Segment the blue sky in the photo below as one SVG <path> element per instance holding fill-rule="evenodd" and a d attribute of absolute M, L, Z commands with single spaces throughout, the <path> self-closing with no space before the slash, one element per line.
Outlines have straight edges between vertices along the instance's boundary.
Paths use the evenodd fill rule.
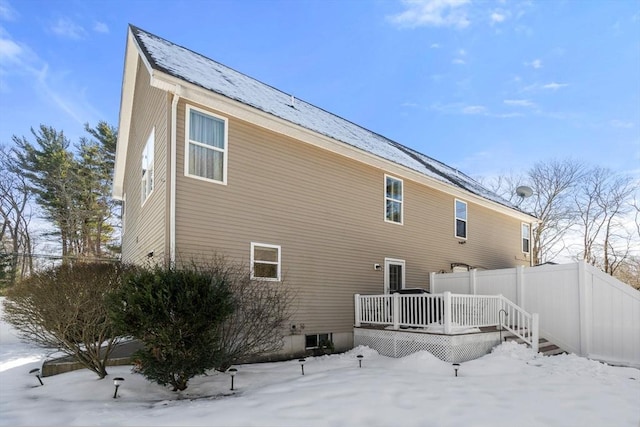
<path fill-rule="evenodd" d="M 477 177 L 524 170 L 537 161 L 570 158 L 640 176 L 640 2 L 635 0 L 553 1 L 394 0 L 376 1 L 136 1 L 68 1 L 0 0 L 0 144 L 11 144 L 11 135 L 28 136 L 30 127 L 45 124 L 63 130 L 74 143 L 83 133 L 83 124 L 104 120 L 117 126 L 127 26 L 128 22 L 204 55 Z"/>

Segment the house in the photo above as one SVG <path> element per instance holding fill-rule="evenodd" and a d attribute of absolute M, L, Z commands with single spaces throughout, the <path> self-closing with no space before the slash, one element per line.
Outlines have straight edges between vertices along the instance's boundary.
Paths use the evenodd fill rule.
<path fill-rule="evenodd" d="M 140 263 L 150 258 L 166 260 L 217 253 L 250 264 L 254 278 L 277 282 L 284 280 L 295 288 L 298 300 L 282 354 L 294 355 L 317 346 L 322 339 L 331 339 L 338 351 L 353 346 L 354 294 L 383 294 L 401 288 L 429 288 L 429 274 L 462 265 L 491 269 L 530 265 L 529 242 L 533 218 L 490 191 L 460 171 L 178 45 L 130 25 L 127 40 L 113 192 L 114 197 L 123 201 L 122 260 Z"/>

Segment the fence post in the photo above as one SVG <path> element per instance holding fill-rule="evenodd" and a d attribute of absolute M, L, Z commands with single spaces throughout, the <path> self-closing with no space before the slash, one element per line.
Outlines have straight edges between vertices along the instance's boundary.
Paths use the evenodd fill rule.
<path fill-rule="evenodd" d="M 526 310 L 524 303 L 525 303 L 524 292 L 524 285 L 525 287 L 524 281 L 525 277 L 524 276 L 524 266 L 516 266 L 516 304 L 522 308 Z"/>
<path fill-rule="evenodd" d="M 580 356 L 585 357 L 589 356 L 591 346 L 590 340 L 592 308 L 591 303 L 591 288 L 588 284 L 586 267 L 586 263 L 583 259 L 578 262 L 578 282 L 579 304 L 580 328 Z"/>
<path fill-rule="evenodd" d="M 443 295 L 444 303 L 444 334 L 451 334 L 452 328 L 452 321 L 451 317 L 452 311 L 452 303 L 451 292 L 445 291 Z"/>
<path fill-rule="evenodd" d="M 398 293 L 394 293 L 393 296 L 393 311 L 392 315 L 393 319 L 393 329 L 395 330 L 399 330 L 400 324 L 400 294 Z"/>
<path fill-rule="evenodd" d="M 473 269 L 469 271 L 469 294 L 474 295 L 476 295 L 476 285 L 477 287 L 476 280 L 476 269 Z"/>
<path fill-rule="evenodd" d="M 360 327 L 361 325 L 361 316 L 360 295 L 355 293 L 354 298 L 355 318 L 355 327 Z"/>
<path fill-rule="evenodd" d="M 430 280 L 429 281 L 429 289 L 431 294 L 433 294 L 437 293 L 436 290 L 436 273 L 434 272 L 430 272 L 429 275 Z"/>
<path fill-rule="evenodd" d="M 533 351 L 537 354 L 539 350 L 539 314 L 537 313 L 533 313 L 532 316 L 532 343 L 531 343 Z"/>

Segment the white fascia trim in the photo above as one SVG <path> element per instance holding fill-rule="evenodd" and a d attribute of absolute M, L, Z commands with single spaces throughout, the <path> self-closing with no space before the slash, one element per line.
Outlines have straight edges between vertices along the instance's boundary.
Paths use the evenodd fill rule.
<path fill-rule="evenodd" d="M 155 87 L 164 90 L 168 90 L 178 84 L 183 85 L 183 98 L 188 99 L 201 105 L 275 132 L 377 168 L 391 174 L 422 184 L 451 195 L 469 200 L 476 204 L 512 217 L 529 222 L 539 222 L 535 217 L 514 210 L 502 205 L 427 176 L 404 166 L 389 161 L 373 154 L 292 123 L 280 118 L 247 105 L 162 72 L 155 71 L 151 84 Z"/>
<path fill-rule="evenodd" d="M 136 42 L 130 28 L 127 37 L 121 94 L 117 142 L 115 159 L 114 174 L 112 193 L 113 198 L 117 200 L 123 200 L 123 189 L 127 154 L 130 131 L 132 110 L 136 76 L 138 65 L 138 61 L 142 60 L 149 74 L 153 76 L 153 71 Z"/>

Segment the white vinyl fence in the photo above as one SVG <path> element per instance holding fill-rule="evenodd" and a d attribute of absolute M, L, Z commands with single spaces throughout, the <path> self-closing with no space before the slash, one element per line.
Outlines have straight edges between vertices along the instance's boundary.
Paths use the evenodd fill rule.
<path fill-rule="evenodd" d="M 539 313 L 540 334 L 565 350 L 590 358 L 616 364 L 640 367 L 640 292 L 585 262 L 571 264 L 525 267 L 497 270 L 439 274 L 431 273 L 431 293 L 454 292 L 475 295 L 502 295 L 528 312 Z"/>

